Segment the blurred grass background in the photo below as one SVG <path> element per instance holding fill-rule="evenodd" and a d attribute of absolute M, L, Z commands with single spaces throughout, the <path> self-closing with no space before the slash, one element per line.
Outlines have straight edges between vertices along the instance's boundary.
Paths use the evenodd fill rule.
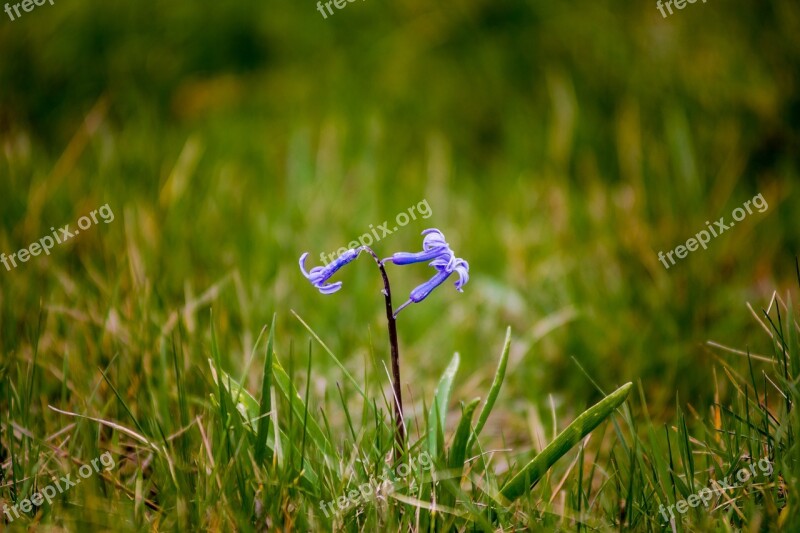
<path fill-rule="evenodd" d="M 338 275 L 345 287 L 333 296 L 322 297 L 298 272 L 297 257 L 331 252 L 425 198 L 434 211 L 374 245 L 380 255 L 419 249 L 422 229 L 440 227 L 458 255 L 470 261 L 472 279 L 461 295 L 446 286 L 403 313 L 399 321 L 403 378 L 421 402 L 456 350 L 462 354 L 462 377 L 453 397 L 465 398 L 490 380 L 506 324 L 515 332 L 507 382 L 486 432 L 513 444 L 531 442 L 525 420 L 530 404 L 546 407 L 548 393 L 569 412 L 600 397 L 571 358 L 608 390 L 628 380 L 642 380 L 655 419 L 671 415 L 676 397 L 703 404 L 711 401 L 714 357 L 703 344 L 709 339 L 742 349 L 759 338 L 745 302 L 765 307 L 773 290 L 792 287 L 800 233 L 797 196 L 800 131 L 800 7 L 788 1 L 695 3 L 664 20 L 652 1 L 622 7 L 607 0 L 527 3 L 482 0 L 434 5 L 416 0 L 388 3 L 364 0 L 323 19 L 311 1 L 259 5 L 202 1 L 161 4 L 61 2 L 36 8 L 16 21 L 0 20 L 0 189 L 0 250 L 10 253 L 107 202 L 117 217 L 11 271 L 0 270 L 0 357 L 11 369 L 31 362 L 40 305 L 46 312 L 39 348 L 41 390 L 52 404 L 63 392 L 58 376 L 67 359 L 73 379 L 68 396 L 88 398 L 98 373 L 114 356 L 117 388 L 133 399 L 145 382 L 158 383 L 157 362 L 179 320 L 192 342 L 191 364 L 206 365 L 211 306 L 224 360 L 235 374 L 242 369 L 260 329 L 277 312 L 280 352 L 306 344 L 309 335 L 288 310 L 296 310 L 344 360 L 357 377 L 373 342 L 377 356 L 388 362 L 379 275 L 369 261 L 356 262 Z M 656 259 L 760 192 L 770 204 L 667 271 Z M 315 362 L 316 396 L 335 396 L 340 374 L 331 361 L 321 357 Z M 429 273 L 424 268 L 391 269 L 396 304 Z"/>

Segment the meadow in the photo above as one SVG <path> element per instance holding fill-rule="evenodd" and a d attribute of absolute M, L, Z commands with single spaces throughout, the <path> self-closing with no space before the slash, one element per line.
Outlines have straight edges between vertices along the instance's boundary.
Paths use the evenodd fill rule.
<path fill-rule="evenodd" d="M 0 266 L 0 531 L 793 531 L 800 527 L 798 419 L 800 248 L 800 78 L 800 7 L 790 2 L 701 4 L 664 19 L 653 2 L 624 6 L 604 0 L 574 2 L 355 2 L 323 19 L 313 2 L 252 4 L 178 1 L 163 5 L 57 2 L 0 24 L 0 254 L 15 255 L 16 267 Z M 458 293 L 451 277 L 422 301 L 405 307 L 396 320 L 406 437 L 396 450 L 391 354 L 381 273 L 364 253 L 330 277 L 342 289 L 323 295 L 302 274 L 297 260 L 308 251 L 307 269 L 333 262 L 341 250 L 376 230 L 371 247 L 379 257 L 421 250 L 427 228 L 441 229 L 454 253 L 469 262 L 469 280 Z M 432 276 L 431 267 L 386 265 L 395 309 Z M 760 195 L 765 204 L 692 251 L 690 240 Z M 68 224 L 74 235 L 44 252 L 44 239 Z M 80 482 L 44 501 L 42 494 L 67 475 Z M 80 470 L 108 452 L 114 467 Z M 674 251 L 677 261 L 666 269 L 658 254 Z"/>

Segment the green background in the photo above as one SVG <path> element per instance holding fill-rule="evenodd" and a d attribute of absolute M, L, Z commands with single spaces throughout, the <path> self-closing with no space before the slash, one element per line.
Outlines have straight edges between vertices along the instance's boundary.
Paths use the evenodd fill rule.
<path fill-rule="evenodd" d="M 447 282 L 424 301 L 403 311 L 398 322 L 403 379 L 410 409 L 418 414 L 454 351 L 463 359 L 453 398 L 466 399 L 490 381 L 507 324 L 514 338 L 506 383 L 486 433 L 509 446 L 531 445 L 526 420 L 531 404 L 547 411 L 552 400 L 566 419 L 599 397 L 588 376 L 607 392 L 627 381 L 641 382 L 655 420 L 672 416 L 676 396 L 698 407 L 713 401 L 716 358 L 737 359 L 707 344 L 708 340 L 755 353 L 770 352 L 769 344 L 747 307 L 768 308 L 773 292 L 796 288 L 795 259 L 800 241 L 797 195 L 800 140 L 800 9 L 795 2 L 696 2 L 664 19 L 653 2 L 622 3 L 605 0 L 562 2 L 367 0 L 350 3 L 324 20 L 312 2 L 180 2 L 159 3 L 54 1 L 14 21 L 0 15 L 0 251 L 9 254 L 108 202 L 116 218 L 10 271 L 0 268 L 0 362 L 10 379 L 32 361 L 39 317 L 37 409 L 89 402 L 93 384 L 113 356 L 116 388 L 135 405 L 146 383 L 171 388 L 157 364 L 179 327 L 183 329 L 190 367 L 206 370 L 212 312 L 224 362 L 235 376 L 242 372 L 261 328 L 277 313 L 278 355 L 286 361 L 292 343 L 303 370 L 310 335 L 290 311 L 305 319 L 359 379 L 370 352 L 389 366 L 379 272 L 366 256 L 336 274 L 343 290 L 323 297 L 300 274 L 296 260 L 308 250 L 310 264 L 425 199 L 433 212 L 373 245 L 380 256 L 420 249 L 423 228 L 441 228 L 457 255 L 469 261 L 471 278 L 462 295 Z M 668 270 L 656 259 L 760 192 L 769 204 Z M 343 376 L 330 359 L 316 349 L 311 402 L 335 397 Z M 397 305 L 432 273 L 423 265 L 389 268 Z M 261 374 L 257 363 L 247 377 L 248 389 L 257 392 Z M 65 387 L 58 377 L 66 364 L 74 381 Z M 329 413 L 336 425 L 344 415 Z"/>

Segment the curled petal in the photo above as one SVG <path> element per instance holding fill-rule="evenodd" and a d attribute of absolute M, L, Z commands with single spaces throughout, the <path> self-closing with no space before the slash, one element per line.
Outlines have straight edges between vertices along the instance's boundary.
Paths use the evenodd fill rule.
<path fill-rule="evenodd" d="M 410 294 L 409 300 L 396 309 L 395 316 L 404 308 L 412 303 L 417 303 L 425 299 L 434 289 L 440 285 L 455 271 L 459 276 L 454 285 L 459 292 L 463 292 L 463 286 L 469 281 L 469 264 L 462 259 L 457 258 L 439 229 L 430 228 L 423 231 L 423 252 L 413 253 L 402 252 L 396 253 L 384 261 L 391 261 L 399 265 L 405 265 L 430 260 L 429 265 L 436 269 L 436 274 L 429 280 L 413 289 Z"/>
<path fill-rule="evenodd" d="M 452 251 L 449 250 L 447 254 L 442 254 L 429 264 L 429 266 L 433 266 L 436 270 L 443 271 L 452 272 L 457 259 Z"/>
<path fill-rule="evenodd" d="M 303 254 L 302 254 L 299 260 L 299 265 L 300 269 L 304 276 L 304 277 L 309 278 L 309 273 L 306 272 L 305 267 L 305 261 L 307 257 L 310 254 L 307 252 Z"/>
<path fill-rule="evenodd" d="M 459 292 L 463 292 L 462 288 L 469 280 L 469 266 L 467 262 L 462 259 L 458 259 L 453 269 L 458 275 L 459 279 L 454 283 L 455 287 Z"/>
<path fill-rule="evenodd" d="M 330 284 L 323 285 L 317 286 L 322 294 L 331 294 L 339 290 L 342 286 L 342 282 L 341 281 Z"/>
<path fill-rule="evenodd" d="M 423 240 L 423 249 L 428 250 L 433 248 L 444 247 L 449 249 L 449 245 L 446 241 L 441 231 L 435 228 L 430 228 L 423 231 L 421 234 L 425 236 Z"/>

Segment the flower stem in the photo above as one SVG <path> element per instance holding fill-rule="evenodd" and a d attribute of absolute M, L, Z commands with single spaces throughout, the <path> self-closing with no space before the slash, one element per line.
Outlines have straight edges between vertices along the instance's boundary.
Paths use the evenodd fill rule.
<path fill-rule="evenodd" d="M 400 460 L 403 453 L 405 438 L 405 428 L 403 416 L 403 409 L 400 379 L 399 354 L 395 316 L 393 312 L 389 280 L 382 261 L 379 258 L 369 246 L 363 246 L 362 248 L 372 255 L 380 270 L 384 285 L 383 293 L 385 297 L 385 302 L 391 352 L 391 359 L 393 386 L 395 422 L 396 428 L 395 435 L 396 439 L 395 456 L 396 461 Z"/>

